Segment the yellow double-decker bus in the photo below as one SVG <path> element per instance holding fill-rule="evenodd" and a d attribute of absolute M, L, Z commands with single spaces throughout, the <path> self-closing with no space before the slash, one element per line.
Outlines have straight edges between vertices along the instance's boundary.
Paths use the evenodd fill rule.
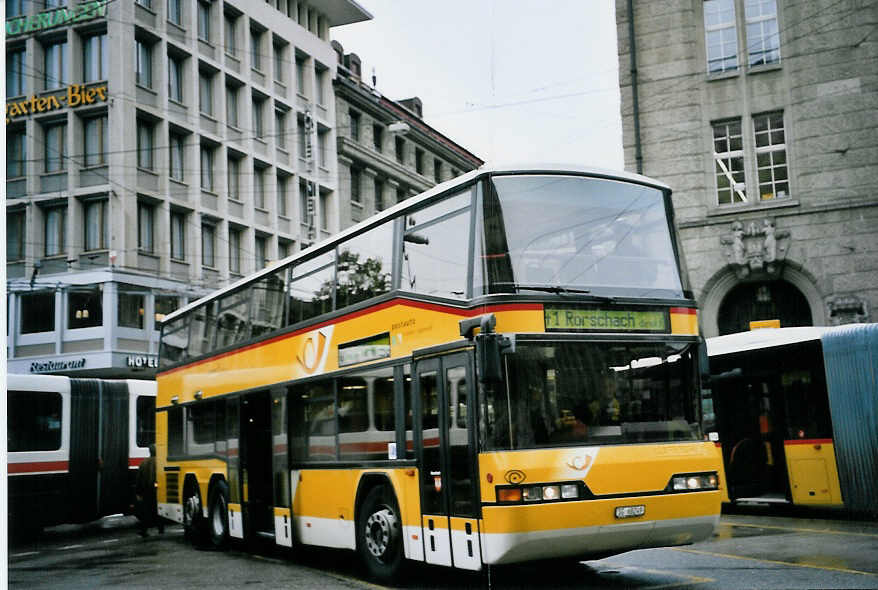
<path fill-rule="evenodd" d="M 624 173 L 544 166 L 518 169 L 484 167 L 436 187 L 170 315 L 163 322 L 156 422 L 160 514 L 182 523 L 191 538 L 222 547 L 228 540 L 266 537 L 281 546 L 312 545 L 357 550 L 373 578 L 393 579 L 406 559 L 464 569 L 534 560 L 594 558 L 639 548 L 685 544 L 708 538 L 718 521 L 721 501 L 718 483 L 719 454 L 702 436 L 696 304 L 687 284 L 674 227 L 669 187 L 647 178 Z"/>

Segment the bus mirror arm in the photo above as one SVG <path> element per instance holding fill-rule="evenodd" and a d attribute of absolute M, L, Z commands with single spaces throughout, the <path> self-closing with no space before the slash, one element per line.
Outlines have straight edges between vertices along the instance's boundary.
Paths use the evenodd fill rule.
<path fill-rule="evenodd" d="M 459 321 L 460 335 L 472 341 L 475 328 L 479 328 L 481 334 L 488 334 L 492 333 L 496 325 L 496 317 L 491 313 L 479 316 L 462 320 Z"/>
<path fill-rule="evenodd" d="M 494 333 L 480 333 L 475 337 L 478 378 L 481 383 L 498 383 L 503 380 L 501 355 L 505 353 L 514 352 L 514 338 Z"/>

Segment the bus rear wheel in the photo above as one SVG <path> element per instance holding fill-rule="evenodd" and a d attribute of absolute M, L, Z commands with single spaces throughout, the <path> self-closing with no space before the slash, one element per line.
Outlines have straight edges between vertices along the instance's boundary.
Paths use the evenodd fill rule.
<path fill-rule="evenodd" d="M 184 536 L 188 539 L 195 545 L 201 545 L 204 541 L 204 527 L 201 498 L 197 486 L 188 486 L 183 504 L 183 518 Z"/>
<path fill-rule="evenodd" d="M 209 524 L 210 540 L 213 547 L 219 549 L 223 548 L 227 545 L 229 536 L 228 509 L 228 505 L 229 489 L 227 484 L 224 480 L 220 480 L 214 485 L 210 495 L 209 504 Z"/>
<path fill-rule="evenodd" d="M 386 484 L 372 488 L 367 494 L 360 510 L 357 528 L 357 549 L 369 575 L 383 582 L 391 582 L 399 575 L 403 564 L 402 527 L 398 506 L 392 490 Z"/>

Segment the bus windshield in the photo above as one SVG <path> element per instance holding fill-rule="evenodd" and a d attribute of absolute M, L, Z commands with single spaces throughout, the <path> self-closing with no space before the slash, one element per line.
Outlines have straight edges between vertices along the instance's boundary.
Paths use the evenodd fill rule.
<path fill-rule="evenodd" d="M 598 294 L 643 297 L 683 297 L 683 288 L 672 243 L 664 195 L 656 188 L 605 179 L 558 175 L 492 176 L 481 209 L 483 237 L 477 262 L 481 267 L 484 285 L 476 285 L 476 292 L 493 293 L 510 293 L 558 287 Z"/>
<path fill-rule="evenodd" d="M 698 412 L 697 357 L 695 345 L 688 343 L 562 342 L 517 342 L 515 352 L 505 356 L 506 386 L 486 386 L 483 391 L 483 409 L 481 419 L 481 439 L 485 450 L 521 449 L 583 444 L 610 444 L 691 440 L 701 440 Z"/>

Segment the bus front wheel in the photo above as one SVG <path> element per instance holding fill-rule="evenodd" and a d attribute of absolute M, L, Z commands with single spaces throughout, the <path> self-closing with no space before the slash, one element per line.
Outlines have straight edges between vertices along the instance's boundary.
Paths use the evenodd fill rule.
<path fill-rule="evenodd" d="M 400 572 L 403 564 L 402 529 L 400 514 L 394 494 L 388 485 L 380 485 L 371 489 L 366 496 L 359 514 L 357 529 L 357 547 L 364 564 L 370 575 L 378 580 L 386 582 L 394 580 Z"/>
<path fill-rule="evenodd" d="M 218 549 L 226 547 L 229 538 L 228 505 L 229 489 L 227 484 L 224 480 L 220 480 L 213 487 L 210 495 L 209 506 L 209 516 L 210 538 L 213 547 Z"/>

